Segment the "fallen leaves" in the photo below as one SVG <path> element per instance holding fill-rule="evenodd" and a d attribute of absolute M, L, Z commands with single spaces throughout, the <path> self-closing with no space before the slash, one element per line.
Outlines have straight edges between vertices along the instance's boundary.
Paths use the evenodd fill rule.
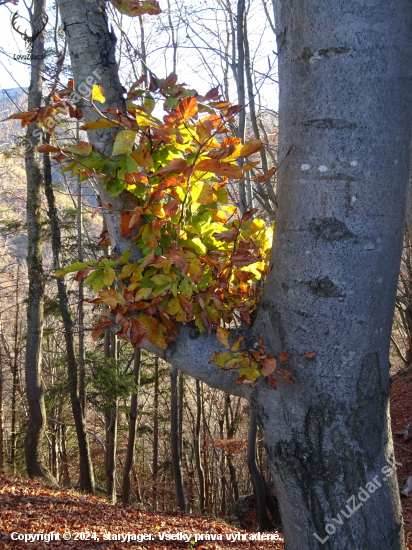
<path fill-rule="evenodd" d="M 167 550 L 184 547 L 177 541 L 161 540 L 159 534 L 159 526 L 163 526 L 161 530 L 170 533 L 200 534 L 211 533 L 220 534 L 222 538 L 219 543 L 204 541 L 196 548 L 207 550 L 214 550 L 218 548 L 233 549 L 234 545 L 231 535 L 248 532 L 221 521 L 192 514 L 143 511 L 128 507 L 124 508 L 108 504 L 104 498 L 77 493 L 73 490 L 47 486 L 38 481 L 0 474 L 0 521 L 1 543 L 7 549 L 22 547 L 24 542 L 12 542 L 11 533 L 56 533 L 60 540 L 47 543 L 43 540 L 36 540 L 27 544 L 32 550 L 43 550 L 47 547 L 60 548 L 79 548 L 86 549 L 99 547 L 116 550 L 124 550 L 137 547 L 143 550 Z M 277 541 L 236 541 L 236 548 L 253 548 L 257 550 L 283 550 L 283 536 Z M 123 543 L 118 540 L 111 540 L 107 533 L 139 533 L 151 535 L 151 541 L 147 540 L 143 543 L 127 542 Z M 246 440 L 217 440 L 216 446 L 235 452 L 245 452 Z M 77 533 L 79 540 L 63 541 L 64 532 L 70 532 L 73 540 Z"/>

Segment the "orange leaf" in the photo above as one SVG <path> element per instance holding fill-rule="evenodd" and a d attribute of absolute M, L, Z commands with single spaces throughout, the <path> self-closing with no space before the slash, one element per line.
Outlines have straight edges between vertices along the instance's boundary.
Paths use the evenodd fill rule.
<path fill-rule="evenodd" d="M 139 347 L 147 337 L 149 335 L 149 331 L 145 324 L 138 318 L 134 317 L 130 317 L 130 341 L 134 348 Z"/>
<path fill-rule="evenodd" d="M 201 262 L 197 259 L 191 259 L 193 260 L 189 260 L 189 262 L 188 273 L 191 278 L 195 284 L 197 284 L 202 280 L 204 272 L 204 267 Z"/>
<path fill-rule="evenodd" d="M 279 353 L 279 360 L 281 363 L 287 361 L 291 356 L 291 355 L 283 351 Z"/>
<path fill-rule="evenodd" d="M 317 354 L 317 350 L 313 350 L 313 351 L 305 353 L 302 357 L 305 358 L 312 358 Z"/>
<path fill-rule="evenodd" d="M 177 158 L 178 159 L 174 159 L 165 166 L 156 172 L 150 174 L 150 177 L 172 173 L 174 173 L 178 175 L 182 173 L 186 167 L 188 165 L 187 164 L 186 160 Z"/>
<path fill-rule="evenodd" d="M 82 280 L 91 270 L 88 268 L 89 269 L 82 270 L 78 272 L 75 278 L 76 281 L 78 282 Z"/>
<path fill-rule="evenodd" d="M 261 141 L 258 139 L 252 139 L 250 140 L 244 144 L 240 152 L 240 157 L 246 157 L 255 153 L 259 151 L 264 148 Z"/>
<path fill-rule="evenodd" d="M 163 205 L 163 208 L 167 217 L 171 217 L 176 214 L 179 208 L 180 202 L 179 200 L 175 199 Z"/>
<path fill-rule="evenodd" d="M 209 365 L 219 354 L 220 356 L 220 352 L 218 351 L 214 351 L 211 356 L 208 362 Z"/>
<path fill-rule="evenodd" d="M 196 115 L 198 111 L 198 107 L 197 100 L 193 97 L 187 97 L 182 100 L 176 110 L 176 114 L 178 114 L 180 119 L 185 122 L 192 118 Z"/>
<path fill-rule="evenodd" d="M 218 340 L 222 345 L 228 349 L 230 349 L 229 341 L 228 339 L 230 332 L 225 329 L 222 327 L 218 326 L 217 329 L 217 333 L 216 335 Z"/>
<path fill-rule="evenodd" d="M 276 358 L 270 356 L 265 359 L 263 364 L 262 371 L 263 376 L 267 376 L 271 374 L 276 368 L 277 365 Z"/>
<path fill-rule="evenodd" d="M 204 171 L 214 173 L 223 177 L 227 177 L 230 179 L 242 179 L 243 175 L 242 171 L 237 165 L 226 162 L 220 162 L 214 159 L 203 159 L 196 165 L 195 170 L 200 171 Z"/>
<path fill-rule="evenodd" d="M 167 342 L 165 338 L 166 328 L 162 324 L 158 323 L 156 319 L 145 315 L 141 314 L 140 318 L 146 326 L 148 330 L 147 338 L 152 344 L 162 348 L 163 349 L 167 349 Z"/>

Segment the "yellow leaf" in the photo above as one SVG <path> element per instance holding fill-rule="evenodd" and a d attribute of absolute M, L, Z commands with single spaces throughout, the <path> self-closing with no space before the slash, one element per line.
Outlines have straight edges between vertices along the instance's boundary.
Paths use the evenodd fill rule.
<path fill-rule="evenodd" d="M 114 145 L 113 149 L 112 156 L 121 155 L 130 151 L 134 144 L 136 136 L 136 132 L 129 130 L 123 130 L 117 134 Z"/>
<path fill-rule="evenodd" d="M 242 146 L 239 157 L 246 157 L 255 153 L 259 151 L 264 148 L 261 141 L 258 139 L 251 139 Z"/>
<path fill-rule="evenodd" d="M 214 221 L 219 222 L 225 224 L 227 223 L 227 216 L 223 211 L 219 210 L 211 210 L 211 214 Z"/>
<path fill-rule="evenodd" d="M 158 218 L 165 218 L 166 216 L 162 205 L 158 204 L 152 206 L 154 212 Z"/>
<path fill-rule="evenodd" d="M 240 337 L 239 337 L 233 345 L 231 349 L 231 351 L 237 351 L 239 348 L 239 346 L 244 337 L 242 336 Z"/>
<path fill-rule="evenodd" d="M 222 345 L 228 349 L 230 349 L 230 347 L 228 339 L 230 332 L 225 329 L 224 328 L 219 326 L 218 328 L 217 326 L 217 333 L 216 335 L 218 340 Z"/>
<path fill-rule="evenodd" d="M 105 266 L 104 269 L 104 283 L 106 286 L 110 286 L 112 283 L 115 277 L 115 272 L 112 267 L 108 266 Z"/>
<path fill-rule="evenodd" d="M 120 293 L 113 289 L 109 289 L 101 291 L 99 295 L 103 302 L 110 307 L 116 307 L 118 303 L 125 303 L 125 299 L 124 298 Z"/>
<path fill-rule="evenodd" d="M 253 233 L 255 233 L 265 228 L 265 221 L 261 219 L 254 219 L 250 226 L 250 231 Z"/>
<path fill-rule="evenodd" d="M 156 249 L 158 245 L 158 241 L 155 235 L 152 226 L 153 225 L 147 224 L 144 228 L 142 235 L 142 239 L 145 244 L 153 250 L 155 250 Z"/>
<path fill-rule="evenodd" d="M 92 95 L 92 100 L 95 101 L 99 101 L 100 103 L 104 103 L 105 101 L 104 93 L 104 89 L 100 86 L 96 84 L 94 86 L 93 84 Z"/>

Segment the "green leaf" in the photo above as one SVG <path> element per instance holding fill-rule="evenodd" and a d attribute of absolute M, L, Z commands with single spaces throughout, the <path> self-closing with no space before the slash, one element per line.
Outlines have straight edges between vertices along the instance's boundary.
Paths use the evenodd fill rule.
<path fill-rule="evenodd" d="M 221 353 L 215 358 L 216 367 L 223 367 L 226 361 L 230 360 L 231 356 L 231 353 L 229 352 L 224 352 L 226 353 Z"/>
<path fill-rule="evenodd" d="M 128 262 L 130 257 L 131 250 L 129 249 L 128 249 L 120 256 L 120 260 L 124 262 Z"/>
<path fill-rule="evenodd" d="M 80 271 L 87 269 L 88 266 L 84 263 L 80 262 L 76 262 L 60 270 L 56 271 L 56 276 L 60 276 L 65 275 L 69 273 Z"/>
<path fill-rule="evenodd" d="M 89 274 L 85 281 L 85 285 L 89 286 L 93 286 L 93 290 L 95 293 L 100 291 L 104 286 L 104 270 L 102 269 L 96 269 L 96 270 Z"/>
<path fill-rule="evenodd" d="M 135 298 L 135 300 L 136 302 L 142 300 L 144 300 L 148 298 L 152 292 L 152 288 L 142 288 L 136 293 Z"/>
<path fill-rule="evenodd" d="M 114 145 L 113 149 L 112 156 L 120 155 L 131 151 L 134 144 L 137 133 L 132 130 L 123 130 L 117 134 Z"/>
<path fill-rule="evenodd" d="M 139 166 L 138 165 L 130 155 L 131 154 L 126 154 L 125 156 L 121 158 L 118 164 L 119 168 L 117 175 L 120 179 L 124 179 L 125 174 L 128 173 L 132 174 L 133 173 L 139 170 Z"/>
<path fill-rule="evenodd" d="M 218 190 L 213 190 L 215 195 L 217 196 L 217 200 L 222 204 L 228 204 L 228 196 L 227 191 L 223 188 L 222 188 Z"/>
<path fill-rule="evenodd" d="M 111 179 L 106 181 L 102 180 L 104 182 L 103 184 L 112 197 L 116 197 L 117 196 L 125 189 L 123 185 L 119 181 L 114 179 Z"/>

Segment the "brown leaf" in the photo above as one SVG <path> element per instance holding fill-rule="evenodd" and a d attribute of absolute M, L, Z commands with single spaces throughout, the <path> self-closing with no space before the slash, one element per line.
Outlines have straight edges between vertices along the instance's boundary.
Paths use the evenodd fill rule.
<path fill-rule="evenodd" d="M 231 259 L 232 264 L 236 267 L 244 267 L 260 261 L 261 261 L 261 257 L 260 256 L 252 255 L 247 251 L 239 251 L 232 255 L 230 259 Z"/>
<path fill-rule="evenodd" d="M 200 171 L 204 171 L 214 173 L 223 177 L 226 177 L 230 179 L 242 179 L 243 175 L 242 171 L 236 164 L 232 164 L 227 162 L 220 162 L 214 159 L 203 159 L 196 165 L 195 170 Z"/>
<path fill-rule="evenodd" d="M 276 377 L 272 375 L 268 375 L 267 380 L 268 378 L 269 385 L 272 389 L 277 390 L 277 385 L 278 383 Z"/>
<path fill-rule="evenodd" d="M 267 376 L 271 374 L 276 368 L 277 364 L 276 359 L 275 357 L 270 356 L 265 359 L 263 364 L 262 371 L 263 376 Z"/>
<path fill-rule="evenodd" d="M 212 323 L 209 316 L 205 310 L 204 309 L 201 313 L 201 317 L 202 323 L 207 332 L 208 332 L 209 336 L 212 334 Z"/>
<path fill-rule="evenodd" d="M 305 358 L 312 358 L 317 354 L 317 350 L 313 350 L 313 351 L 305 353 L 302 357 Z"/>
<path fill-rule="evenodd" d="M 84 277 L 88 275 L 88 274 L 91 270 L 88 268 L 89 269 L 82 270 L 78 272 L 75 278 L 76 281 L 78 282 L 82 281 Z"/>
<path fill-rule="evenodd" d="M 281 351 L 279 355 L 279 360 L 281 363 L 286 361 L 292 356 L 284 351 Z"/>
<path fill-rule="evenodd" d="M 258 349 L 261 354 L 265 354 L 266 352 L 266 346 L 262 338 L 259 338 L 259 345 Z"/>
<path fill-rule="evenodd" d="M 278 369 L 277 368 L 276 373 L 280 376 L 285 380 L 289 382 L 294 384 L 295 382 L 290 372 L 286 370 L 282 369 Z"/>
<path fill-rule="evenodd" d="M 234 241 L 236 237 L 237 231 L 233 230 L 229 230 L 221 233 L 213 233 L 213 237 L 218 241 L 222 241 L 228 243 L 232 242 Z"/>
<path fill-rule="evenodd" d="M 255 153 L 259 151 L 264 148 L 264 147 L 259 139 L 251 139 L 243 145 L 239 156 L 242 157 L 246 157 Z"/>
<path fill-rule="evenodd" d="M 208 362 L 209 365 L 219 354 L 220 356 L 220 352 L 218 351 L 214 351 L 211 356 Z"/>
<path fill-rule="evenodd" d="M 149 331 L 146 326 L 139 318 L 135 317 L 130 317 L 130 341 L 134 348 L 140 346 L 147 337 L 149 333 Z"/>

